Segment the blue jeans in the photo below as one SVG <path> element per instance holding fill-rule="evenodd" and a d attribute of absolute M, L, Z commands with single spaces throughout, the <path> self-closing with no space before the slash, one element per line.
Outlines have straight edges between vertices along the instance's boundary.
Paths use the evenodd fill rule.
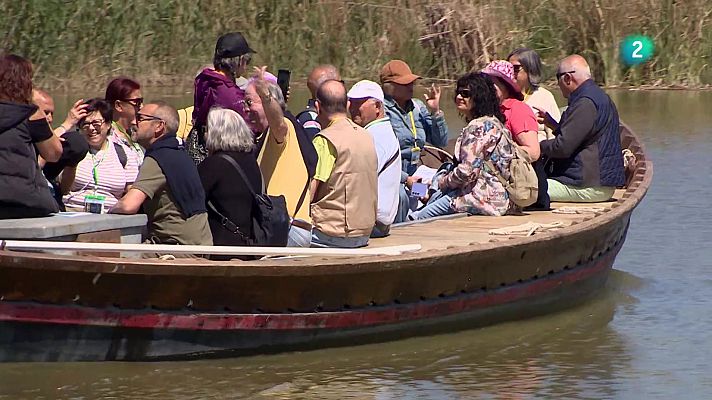
<path fill-rule="evenodd" d="M 451 206 L 452 196 L 454 191 L 443 192 L 438 189 L 430 198 L 426 206 L 420 210 L 411 213 L 410 218 L 417 220 L 432 218 L 438 216 L 453 214 L 455 211 Z"/>
<path fill-rule="evenodd" d="M 336 237 L 328 235 L 314 228 L 312 231 L 311 247 L 324 248 L 354 248 L 363 247 L 368 244 L 369 236 L 347 237 L 349 238 Z"/>
<path fill-rule="evenodd" d="M 302 247 L 306 248 L 310 247 L 311 239 L 311 232 L 302 228 L 298 227 L 294 225 L 291 225 L 288 235 L 288 240 L 287 247 Z"/>
<path fill-rule="evenodd" d="M 398 210 L 394 222 L 395 223 L 403 222 L 408 220 L 408 215 L 410 210 L 414 210 L 417 206 L 418 200 L 417 198 L 411 198 L 409 190 L 406 188 L 405 184 L 400 184 L 399 201 Z"/>

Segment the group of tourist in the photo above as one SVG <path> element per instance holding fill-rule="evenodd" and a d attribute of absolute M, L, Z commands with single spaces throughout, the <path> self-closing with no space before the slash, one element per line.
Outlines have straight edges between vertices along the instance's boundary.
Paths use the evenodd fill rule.
<path fill-rule="evenodd" d="M 428 146 L 446 148 L 450 132 L 441 105 L 441 88 L 431 85 L 422 100 L 414 97 L 414 84 L 420 79 L 403 60 L 391 60 L 381 68 L 379 83 L 363 79 L 347 89 L 336 66 L 318 65 L 306 80 L 311 96 L 305 109 L 294 117 L 287 109 L 288 93 L 264 67 L 249 67 L 254 51 L 241 33 L 228 33 L 218 38 L 212 65 L 201 70 L 195 78 L 194 106 L 178 111 L 163 101 L 144 102 L 140 83 L 123 76 L 110 81 L 104 97 L 75 101 L 63 123 L 53 130 L 54 104 L 50 95 L 32 85 L 32 64 L 20 56 L 5 54 L 0 59 L 0 218 L 42 217 L 61 210 L 74 211 L 87 210 L 129 214 L 142 212 L 148 215 L 147 241 L 151 243 L 194 245 L 257 245 L 255 225 L 261 216 L 258 198 L 282 198 L 290 224 L 284 246 L 362 248 L 370 238 L 388 236 L 392 224 L 455 213 L 501 216 L 518 209 L 507 189 L 515 177 L 509 166 L 522 153 L 537 174 L 538 196 L 527 203 L 527 210 L 549 210 L 550 201 L 595 202 L 610 200 L 616 187 L 625 185 L 617 111 L 611 99 L 593 82 L 587 61 L 576 54 L 565 58 L 558 65 L 556 80 L 563 96 L 568 99 L 568 108 L 561 115 L 553 95 L 540 85 L 543 65 L 536 51 L 522 48 L 476 72 L 468 72 L 456 81 L 454 104 L 466 123 L 456 142 L 453 160 L 429 176 L 423 176 L 421 159 Z"/>

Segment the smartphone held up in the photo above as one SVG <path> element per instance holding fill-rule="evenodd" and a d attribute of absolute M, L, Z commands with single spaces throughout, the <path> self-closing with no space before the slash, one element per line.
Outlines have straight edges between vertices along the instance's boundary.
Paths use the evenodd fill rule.
<path fill-rule="evenodd" d="M 291 71 L 286 69 L 279 69 L 277 76 L 277 83 L 280 88 L 286 103 L 288 99 L 288 94 L 290 81 Z"/>

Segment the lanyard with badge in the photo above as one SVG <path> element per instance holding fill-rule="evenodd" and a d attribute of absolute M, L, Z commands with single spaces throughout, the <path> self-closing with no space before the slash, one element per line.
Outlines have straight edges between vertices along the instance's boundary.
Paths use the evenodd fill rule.
<path fill-rule="evenodd" d="M 99 166 L 105 158 L 108 150 L 108 142 L 107 140 L 101 159 L 97 160 L 95 154 L 91 153 L 92 163 L 92 177 L 94 185 L 93 193 L 85 195 L 84 202 L 84 210 L 91 213 L 100 214 L 104 213 L 104 207 L 106 196 L 97 194 L 99 179 L 99 175 L 98 168 Z"/>
<path fill-rule="evenodd" d="M 421 149 L 417 146 L 417 130 L 412 109 L 409 113 L 409 115 L 411 126 L 411 130 L 413 137 L 414 142 L 413 146 L 411 150 L 411 155 L 410 164 L 417 164 L 420 159 L 420 153 Z"/>

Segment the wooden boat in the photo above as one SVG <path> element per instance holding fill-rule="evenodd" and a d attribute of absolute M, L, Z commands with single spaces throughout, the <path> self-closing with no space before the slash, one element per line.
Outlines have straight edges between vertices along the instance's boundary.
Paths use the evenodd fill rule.
<path fill-rule="evenodd" d="M 615 201 L 594 205 L 601 208 L 591 213 L 591 205 L 553 204 L 556 209 L 568 205 L 574 213 L 537 212 L 503 217 L 451 217 L 395 227 L 390 237 L 372 241 L 368 248 L 420 243 L 422 250 L 398 255 L 318 256 L 249 261 L 215 262 L 204 260 L 147 260 L 89 255 L 66 255 L 0 250 L 0 361 L 149 360 L 220 357 L 381 341 L 472 327 L 546 313 L 584 301 L 603 285 L 626 236 L 632 212 L 643 198 L 652 180 L 652 166 L 640 142 L 626 126 L 621 127 L 623 143 L 637 158 L 629 167 L 628 187 L 616 191 Z M 489 234 L 492 229 L 518 226 L 526 222 L 560 225 L 559 229 L 500 236 Z"/>

